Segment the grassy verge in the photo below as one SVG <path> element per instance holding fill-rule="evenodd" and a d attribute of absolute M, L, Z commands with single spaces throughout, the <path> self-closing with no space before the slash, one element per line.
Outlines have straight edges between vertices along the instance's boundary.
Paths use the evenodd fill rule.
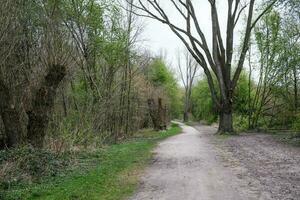
<path fill-rule="evenodd" d="M 84 199 L 91 200 L 95 199 L 104 200 L 112 200 L 123 199 L 129 196 L 135 191 L 138 181 L 139 174 L 147 164 L 152 156 L 151 151 L 159 140 L 163 139 L 176 134 L 181 131 L 180 127 L 173 125 L 169 130 L 164 132 L 144 131 L 135 134 L 133 138 L 127 140 L 120 144 L 109 146 L 103 149 L 96 150 L 95 152 L 81 152 L 74 156 L 77 161 L 77 166 L 69 166 L 63 170 L 56 173 L 55 177 L 47 177 L 40 179 L 39 183 L 23 184 L 17 184 L 4 190 L 0 188 L 0 199 L 37 199 L 50 200 L 78 199 L 82 200 Z"/>

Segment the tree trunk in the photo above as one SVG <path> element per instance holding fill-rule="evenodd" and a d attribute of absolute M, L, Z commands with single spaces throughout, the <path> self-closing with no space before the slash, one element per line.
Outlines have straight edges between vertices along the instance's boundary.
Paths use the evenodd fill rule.
<path fill-rule="evenodd" d="M 295 65 L 293 69 L 294 81 L 294 101 L 295 111 L 297 114 L 298 108 L 298 83 L 297 70 Z"/>
<path fill-rule="evenodd" d="M 37 148 L 42 148 L 47 126 L 51 115 L 53 110 L 56 93 L 58 87 L 60 83 L 64 77 L 66 73 L 66 67 L 59 65 L 54 65 L 50 67 L 50 68 L 48 73 L 45 78 L 44 82 L 42 83 L 40 88 L 37 92 L 35 97 L 33 101 L 32 110 L 27 111 L 28 117 L 28 124 L 27 128 L 28 130 L 27 137 L 30 144 Z"/>
<path fill-rule="evenodd" d="M 188 122 L 189 121 L 188 112 L 186 110 L 183 115 L 183 120 L 184 122 Z"/>
<path fill-rule="evenodd" d="M 183 116 L 183 120 L 184 122 L 188 122 L 189 118 L 188 111 L 189 113 L 189 98 L 188 94 L 189 95 L 187 91 L 185 93 L 184 111 Z"/>
<path fill-rule="evenodd" d="M 0 113 L 0 150 L 4 149 L 6 145 L 6 139 L 3 121 Z"/>
<path fill-rule="evenodd" d="M 232 133 L 234 132 L 233 127 L 233 125 L 232 112 L 228 113 L 222 112 L 219 114 L 220 119 L 219 123 L 219 127 L 218 132 L 219 134 Z"/>
<path fill-rule="evenodd" d="M 22 136 L 26 135 L 26 127 L 25 122 L 26 124 L 25 114 L 24 110 L 22 110 L 21 104 L 15 104 L 15 101 L 14 101 L 9 89 L 5 85 L 0 79 L 0 94 L 1 98 L 0 105 L 0 112 L 2 119 L 4 127 L 5 136 L 5 140 L 4 142 L 6 147 L 15 147 L 19 145 L 22 141 Z"/>
<path fill-rule="evenodd" d="M 219 114 L 219 125 L 218 134 L 225 134 L 232 133 L 234 132 L 233 125 L 233 119 L 232 115 L 233 113 L 232 108 L 232 104 L 230 103 L 226 104 L 220 109 Z"/>

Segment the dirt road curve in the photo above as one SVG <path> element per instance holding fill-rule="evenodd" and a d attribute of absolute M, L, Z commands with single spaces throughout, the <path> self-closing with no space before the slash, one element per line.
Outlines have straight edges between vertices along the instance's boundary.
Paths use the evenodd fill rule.
<path fill-rule="evenodd" d="M 183 133 L 161 142 L 155 151 L 155 158 L 151 166 L 146 170 L 145 174 L 142 178 L 140 187 L 138 191 L 130 200 L 227 200 L 290 199 L 300 199 L 299 189 L 300 185 L 299 170 L 300 153 L 297 148 L 298 154 L 296 161 L 292 165 L 294 172 L 294 180 L 284 179 L 284 171 L 280 174 L 272 174 L 279 177 L 266 177 L 268 179 L 272 179 L 272 181 L 263 181 L 265 177 L 258 177 L 263 175 L 255 169 L 248 168 L 258 168 L 262 167 L 251 163 L 254 157 L 242 160 L 240 157 L 245 156 L 249 156 L 247 150 L 251 152 L 251 149 L 244 149 L 240 152 L 234 148 L 241 148 L 236 142 L 241 142 L 239 141 L 228 140 L 228 143 L 218 141 L 213 134 L 216 130 L 213 128 L 205 126 L 195 127 L 198 129 L 183 125 Z M 289 191 L 289 195 L 280 195 L 279 193 L 285 194 L 280 188 L 280 184 L 276 185 L 273 181 L 282 181 L 290 183 L 288 189 L 286 183 L 284 190 Z M 272 156 L 273 152 L 265 152 Z M 250 163 L 252 166 L 245 166 Z M 255 153 L 250 155 L 255 156 Z M 269 159 L 269 156 L 264 157 Z M 293 165 L 298 164 L 298 166 Z"/>

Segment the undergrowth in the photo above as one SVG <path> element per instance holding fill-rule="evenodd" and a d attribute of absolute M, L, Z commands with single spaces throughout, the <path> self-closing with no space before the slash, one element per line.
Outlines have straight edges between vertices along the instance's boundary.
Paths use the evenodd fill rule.
<path fill-rule="evenodd" d="M 152 157 L 151 150 L 155 145 L 157 141 L 179 133 L 181 129 L 178 125 L 174 125 L 167 131 L 158 132 L 147 130 L 140 131 L 132 136 L 133 137 L 119 143 L 90 151 L 81 151 L 73 152 L 55 153 L 45 150 L 36 150 L 32 148 L 25 147 L 17 149 L 8 150 L 0 152 L 0 199 L 10 200 L 27 199 L 55 199 L 59 200 L 70 199 L 85 199 L 90 200 L 94 199 L 109 200 L 123 199 L 132 194 L 137 186 L 139 173 Z"/>

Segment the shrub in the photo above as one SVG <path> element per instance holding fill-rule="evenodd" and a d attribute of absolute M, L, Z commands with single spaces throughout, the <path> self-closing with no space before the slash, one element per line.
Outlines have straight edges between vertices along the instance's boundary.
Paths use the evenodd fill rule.
<path fill-rule="evenodd" d="M 233 120 L 233 125 L 235 130 L 239 132 L 244 131 L 248 129 L 248 118 L 245 116 L 239 115 L 235 115 L 234 113 Z"/>

